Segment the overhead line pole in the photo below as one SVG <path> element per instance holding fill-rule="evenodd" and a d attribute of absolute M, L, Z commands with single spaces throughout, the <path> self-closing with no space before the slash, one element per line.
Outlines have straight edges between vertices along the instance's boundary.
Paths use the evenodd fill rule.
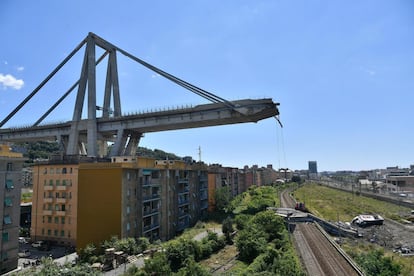
<path fill-rule="evenodd" d="M 34 96 L 58 71 L 66 64 L 69 59 L 73 57 L 82 46 L 86 43 L 86 39 L 85 39 L 59 64 L 43 81 L 42 81 L 40 85 L 33 90 L 13 111 L 4 119 L 0 122 L 0 127 L 1 127 L 6 123 Z"/>

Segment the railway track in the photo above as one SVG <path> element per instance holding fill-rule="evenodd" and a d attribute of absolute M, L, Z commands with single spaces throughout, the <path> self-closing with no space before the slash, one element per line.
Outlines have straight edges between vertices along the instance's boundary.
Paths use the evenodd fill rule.
<path fill-rule="evenodd" d="M 309 276 L 310 275 L 363 275 L 343 253 L 340 249 L 333 244 L 316 224 L 312 223 L 297 223 L 293 232 L 294 243 L 296 248 L 299 253 L 302 262 Z M 293 208 L 295 203 L 293 199 L 290 195 L 291 190 L 286 190 L 281 193 L 281 203 L 282 207 L 288 207 Z"/>

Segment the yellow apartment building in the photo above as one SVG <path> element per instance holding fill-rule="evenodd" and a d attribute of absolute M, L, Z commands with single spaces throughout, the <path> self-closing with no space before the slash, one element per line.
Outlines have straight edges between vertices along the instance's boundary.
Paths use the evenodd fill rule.
<path fill-rule="evenodd" d="M 202 215 L 206 214 L 208 205 L 207 184 L 207 172 L 205 166 L 198 164 L 188 164 L 182 161 L 168 160 L 157 160 L 149 158 L 115 157 L 111 163 L 88 163 L 80 164 L 79 171 L 79 183 L 77 237 L 77 246 L 78 250 L 85 247 L 89 243 L 99 244 L 103 241 L 115 235 L 121 238 L 132 237 L 146 237 L 150 240 L 167 240 L 196 222 Z"/>

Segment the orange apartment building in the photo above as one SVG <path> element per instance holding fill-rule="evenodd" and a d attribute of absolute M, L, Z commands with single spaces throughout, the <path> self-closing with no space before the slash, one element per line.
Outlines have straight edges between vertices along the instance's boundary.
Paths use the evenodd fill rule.
<path fill-rule="evenodd" d="M 31 227 L 31 236 L 33 240 L 45 240 L 54 242 L 61 245 L 76 246 L 77 209 L 78 187 L 78 171 L 79 165 L 75 162 L 64 162 L 64 164 L 57 164 L 53 162 L 48 163 L 42 162 L 34 165 L 33 170 L 32 222 Z"/>

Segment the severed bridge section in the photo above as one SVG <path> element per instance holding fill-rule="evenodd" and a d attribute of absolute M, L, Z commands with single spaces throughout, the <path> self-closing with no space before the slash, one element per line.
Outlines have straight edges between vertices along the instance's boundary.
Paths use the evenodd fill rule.
<path fill-rule="evenodd" d="M 25 141 L 53 140 L 59 142 L 65 155 L 85 155 L 89 157 L 119 156 L 134 155 L 140 139 L 144 133 L 230 124 L 253 122 L 272 117 L 279 118 L 278 104 L 269 99 L 228 101 L 222 98 L 184 81 L 153 66 L 104 40 L 93 33 L 89 34 L 49 76 L 0 123 L 0 141 L 14 142 Z M 116 52 L 121 53 L 160 75 L 190 91 L 208 100 L 213 103 L 186 108 L 163 111 L 143 113 L 123 116 L 121 110 L 120 94 L 118 80 Z M 23 128 L 2 128 L 43 86 L 46 82 L 54 76 L 75 53 L 81 49 L 86 44 L 80 79 L 52 106 L 32 126 Z M 72 120 L 64 123 L 44 125 L 40 123 L 77 87 L 77 93 L 73 116 Z M 109 56 L 107 70 L 103 104 L 98 106 L 96 100 L 96 66 L 107 56 Z M 104 54 L 97 59 L 95 55 L 95 46 L 100 47 L 105 50 Z M 87 100 L 87 118 L 82 118 L 82 109 L 86 98 Z M 106 149 L 109 141 L 113 143 L 110 152 Z M 102 117 L 97 117 L 97 110 L 102 111 Z"/>

